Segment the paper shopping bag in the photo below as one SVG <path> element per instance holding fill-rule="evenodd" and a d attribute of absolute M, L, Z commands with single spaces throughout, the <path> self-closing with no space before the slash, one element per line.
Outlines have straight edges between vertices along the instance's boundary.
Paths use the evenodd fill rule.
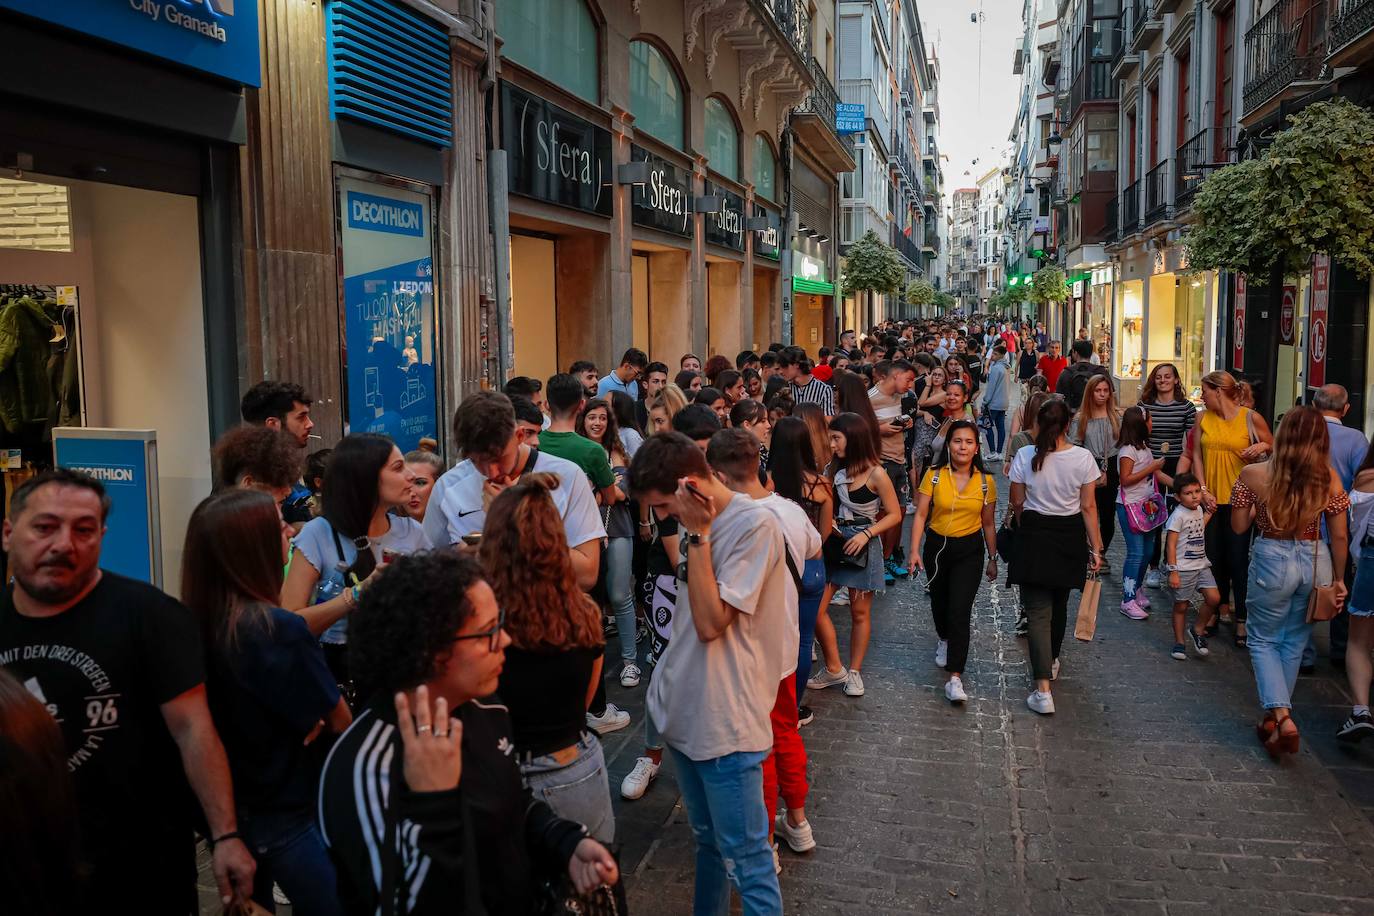
<path fill-rule="evenodd" d="M 1088 577 L 1083 586 L 1077 613 L 1077 617 L 1074 634 L 1077 639 L 1084 641 L 1091 641 L 1095 633 L 1098 609 L 1101 591 L 1101 582 L 1095 573 Z"/>

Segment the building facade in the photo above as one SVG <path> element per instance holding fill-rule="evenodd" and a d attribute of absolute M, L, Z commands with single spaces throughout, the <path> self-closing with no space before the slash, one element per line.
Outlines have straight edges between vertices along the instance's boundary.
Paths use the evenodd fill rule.
<path fill-rule="evenodd" d="M 950 242 L 949 277 L 949 291 L 958 301 L 960 309 L 967 313 L 977 310 L 982 297 L 979 266 L 979 221 L 978 188 L 958 188 L 952 194 Z"/>
<path fill-rule="evenodd" d="M 977 180 L 976 240 L 978 299 L 982 308 L 986 309 L 989 298 L 1003 289 L 1006 283 L 1004 259 L 1007 251 L 1005 234 L 1007 185 L 1008 169 L 999 166 L 991 169 Z"/>

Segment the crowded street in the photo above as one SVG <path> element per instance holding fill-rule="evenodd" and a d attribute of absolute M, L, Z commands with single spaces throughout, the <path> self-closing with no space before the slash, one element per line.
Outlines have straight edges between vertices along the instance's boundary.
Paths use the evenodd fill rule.
<path fill-rule="evenodd" d="M 1374 914 L 1374 0 L 0 0 L 0 916 L 888 916 Z"/>

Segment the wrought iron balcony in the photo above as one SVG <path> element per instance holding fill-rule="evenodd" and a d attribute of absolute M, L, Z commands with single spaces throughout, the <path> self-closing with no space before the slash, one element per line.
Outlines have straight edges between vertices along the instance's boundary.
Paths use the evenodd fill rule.
<path fill-rule="evenodd" d="M 1103 244 L 1112 244 L 1120 238 L 1120 223 L 1119 219 L 1120 195 L 1116 195 L 1107 201 L 1105 208 L 1104 228 L 1102 234 Z"/>
<path fill-rule="evenodd" d="M 794 126 L 808 148 L 819 156 L 824 165 L 839 173 L 852 171 L 856 165 L 854 144 L 851 136 L 838 134 L 836 130 L 836 109 L 839 99 L 838 93 L 826 74 L 822 65 L 813 57 L 809 57 L 807 69 L 813 83 L 812 91 L 794 109 Z"/>
<path fill-rule="evenodd" d="M 1168 216 L 1171 204 L 1170 195 L 1171 188 L 1169 183 L 1172 161 L 1167 159 L 1162 161 L 1146 173 L 1144 180 L 1145 184 L 1145 201 L 1144 224 L 1148 226 Z"/>
<path fill-rule="evenodd" d="M 1321 72 L 1326 54 L 1327 0 L 1281 0 L 1255 22 L 1245 35 L 1245 79 L 1243 89 L 1244 114 L 1248 116 L 1295 84 L 1315 81 Z"/>
<path fill-rule="evenodd" d="M 1134 0 L 1131 4 L 1131 27 L 1127 40 L 1129 44 L 1128 51 L 1139 52 L 1145 50 L 1153 40 L 1161 34 L 1163 29 L 1163 19 L 1157 8 L 1156 0 Z"/>
<path fill-rule="evenodd" d="M 1121 192 L 1119 210 L 1121 219 L 1120 224 L 1121 237 L 1125 237 L 1137 231 L 1140 227 L 1140 194 L 1142 181 L 1138 179 Z"/>
<path fill-rule="evenodd" d="M 927 250 L 927 254 L 932 255 L 938 254 L 941 247 L 941 242 L 937 231 L 929 228 L 924 233 L 923 247 Z"/>
<path fill-rule="evenodd" d="M 1374 0 L 1334 0 L 1330 23 L 1330 47 L 1333 66 L 1343 66 L 1348 62 L 1340 59 L 1358 42 L 1366 44 L 1363 40 L 1374 37 Z"/>
<path fill-rule="evenodd" d="M 919 267 L 925 263 L 919 248 L 910 235 L 894 226 L 891 232 L 891 238 L 892 246 L 909 262 L 914 266 Z M 919 231 L 919 226 L 910 230 L 914 233 Z"/>
<path fill-rule="evenodd" d="M 1216 169 L 1236 161 L 1232 129 L 1212 127 L 1201 130 L 1179 147 L 1175 159 L 1175 207 L 1180 209 L 1188 205 L 1207 174 Z"/>
<path fill-rule="evenodd" d="M 775 25 L 791 45 L 794 50 L 805 59 L 810 59 L 810 21 L 805 4 L 796 0 L 753 0 L 756 4 L 762 7 L 771 17 Z"/>

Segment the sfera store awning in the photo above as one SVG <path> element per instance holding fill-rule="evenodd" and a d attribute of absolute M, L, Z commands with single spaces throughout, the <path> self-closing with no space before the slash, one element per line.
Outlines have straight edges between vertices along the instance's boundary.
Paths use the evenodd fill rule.
<path fill-rule="evenodd" d="M 800 293 L 827 295 L 833 295 L 835 291 L 834 285 L 826 282 L 793 277 L 793 292 Z"/>

